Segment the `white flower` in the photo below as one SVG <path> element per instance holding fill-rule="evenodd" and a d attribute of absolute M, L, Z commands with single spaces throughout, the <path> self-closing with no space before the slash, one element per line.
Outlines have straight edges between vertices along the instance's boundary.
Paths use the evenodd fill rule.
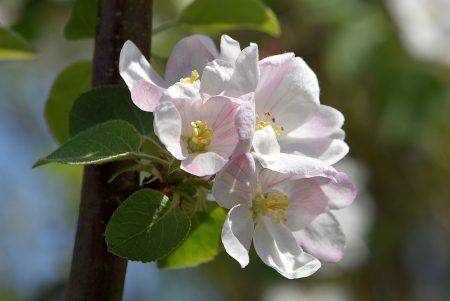
<path fill-rule="evenodd" d="M 120 54 L 119 69 L 121 75 L 131 92 L 132 99 L 136 106 L 145 111 L 153 112 L 159 103 L 161 97 L 167 88 L 178 82 L 191 83 L 199 83 L 203 70 L 208 63 L 216 59 L 234 64 L 234 62 L 241 52 L 239 46 L 236 48 L 236 41 L 224 35 L 221 40 L 221 53 L 219 54 L 213 42 L 209 37 L 201 35 L 193 35 L 182 39 L 176 44 L 167 62 L 164 79 L 161 78 L 155 71 L 133 42 L 127 41 L 124 45 Z"/>
<path fill-rule="evenodd" d="M 342 114 L 338 111 L 328 106 L 320 105 L 319 98 L 319 88 L 316 76 L 301 58 L 295 56 L 291 53 L 284 54 L 268 57 L 260 61 L 259 65 L 261 74 L 258 86 L 255 92 L 256 126 L 253 147 L 256 156 L 264 167 L 281 172 L 290 172 L 291 160 L 303 160 L 290 155 L 295 155 L 317 159 L 328 164 L 333 164 L 345 156 L 349 148 L 343 140 L 345 135 L 341 128 L 344 121 Z"/>
<path fill-rule="evenodd" d="M 355 198 L 355 188 L 346 175 L 336 172 L 332 167 L 323 167 L 321 174 L 313 177 L 293 176 L 276 172 L 266 169 L 257 172 L 254 159 L 249 153 L 234 157 L 217 176 L 213 188 L 213 195 L 220 206 L 230 209 L 222 231 L 222 241 L 228 254 L 234 258 L 244 267 L 249 263 L 248 253 L 252 240 L 258 256 L 267 264 L 289 279 L 307 277 L 319 269 L 321 265 L 319 260 L 337 261 L 342 257 L 345 244 L 345 238 L 337 221 L 329 210 L 348 206 Z"/>

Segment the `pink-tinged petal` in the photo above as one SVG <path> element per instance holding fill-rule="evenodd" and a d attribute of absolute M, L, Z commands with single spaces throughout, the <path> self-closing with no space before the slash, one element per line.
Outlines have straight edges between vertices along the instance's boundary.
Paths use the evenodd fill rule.
<path fill-rule="evenodd" d="M 119 70 L 120 74 L 125 82 L 131 91 L 133 86 L 136 81 L 143 80 L 163 88 L 167 87 L 166 82 L 157 74 L 143 55 L 133 42 L 129 41 L 126 41 L 120 53 L 119 66 Z"/>
<path fill-rule="evenodd" d="M 280 151 L 280 147 L 278 143 L 274 129 L 270 126 L 267 126 L 262 129 L 255 131 L 253 139 L 253 146 L 254 150 L 257 155 L 266 157 L 268 158 L 279 155 Z"/>
<path fill-rule="evenodd" d="M 239 109 L 239 103 L 238 103 L 227 97 L 221 96 L 215 96 L 206 100 L 199 109 L 199 113 L 195 114 L 196 119 L 191 121 L 200 120 L 208 122 L 209 127 L 213 130 L 213 134 L 211 142 L 208 148 L 209 151 L 213 151 L 226 158 L 230 157 L 238 143 L 238 134 L 237 134 L 234 120 Z"/>
<path fill-rule="evenodd" d="M 315 74 L 306 64 L 302 59 L 298 57 L 288 60 L 274 60 L 270 63 L 260 65 L 261 73 L 259 84 L 255 93 L 256 111 L 261 117 L 266 112 L 270 112 L 272 117 L 276 118 L 278 125 L 282 125 L 285 129 L 283 133 L 284 135 L 304 124 L 319 109 L 319 88 L 317 79 Z M 275 63 L 279 61 L 280 65 Z"/>
<path fill-rule="evenodd" d="M 312 178 L 304 178 L 281 183 L 273 188 L 274 189 L 281 192 L 289 197 L 289 206 L 286 212 L 287 221 L 285 223 L 288 228 L 292 231 L 300 230 L 310 224 L 318 216 L 328 210 L 328 206 L 329 200 L 326 195 L 322 190 L 321 184 L 327 180 L 326 178 L 318 177 L 314 177 Z"/>
<path fill-rule="evenodd" d="M 154 113 L 154 127 L 155 133 L 159 138 L 161 142 L 165 145 L 167 149 L 176 159 L 181 160 L 185 159 L 187 157 L 183 154 L 183 150 L 180 142 L 181 134 L 181 130 L 182 122 L 180 114 L 176 108 L 171 102 L 166 102 L 159 105 L 156 109 Z"/>
<path fill-rule="evenodd" d="M 198 176 L 206 176 L 213 175 L 220 171 L 224 167 L 228 160 L 213 152 L 206 152 L 208 153 L 189 154 L 188 157 L 181 162 L 181 169 L 191 174 Z"/>
<path fill-rule="evenodd" d="M 320 106 L 316 113 L 306 122 L 302 126 L 286 135 L 293 138 L 315 138 L 328 137 L 341 128 L 344 122 L 344 118 L 342 114 L 337 110 L 331 107 L 323 105 Z"/>
<path fill-rule="evenodd" d="M 219 59 L 234 63 L 241 51 L 241 50 L 240 46 L 238 42 L 227 35 L 222 35 L 221 38 Z"/>
<path fill-rule="evenodd" d="M 324 137 L 326 138 L 286 138 L 279 141 L 281 150 L 279 150 L 283 153 L 299 155 L 314 158 L 322 161 L 326 163 L 331 165 L 337 162 L 341 159 L 348 153 L 349 149 L 348 145 L 342 140 Z"/>
<path fill-rule="evenodd" d="M 238 97 L 245 94 L 255 91 L 259 81 L 260 73 L 258 62 L 259 57 L 257 44 L 252 44 L 241 51 L 241 52 L 237 58 L 235 64 L 234 71 L 231 77 L 224 90 L 223 94 L 229 96 L 234 97 Z"/>
<path fill-rule="evenodd" d="M 324 194 L 327 196 L 330 209 L 340 209 L 348 206 L 353 203 L 357 193 L 357 189 L 349 177 L 345 173 L 337 172 L 333 173 L 332 180 L 322 185 L 321 188 Z"/>
<path fill-rule="evenodd" d="M 153 112 L 159 104 L 160 97 L 162 96 L 164 89 L 160 87 L 144 80 L 140 80 L 135 82 L 131 90 L 131 97 L 135 105 L 144 111 Z"/>
<path fill-rule="evenodd" d="M 166 81 L 171 85 L 177 82 L 182 78 L 186 77 L 190 77 L 193 70 L 197 70 L 201 76 L 204 68 L 207 64 L 218 56 L 218 52 L 213 42 L 209 37 L 201 35 L 193 35 L 182 39 L 176 44 L 167 62 L 165 76 Z"/>
<path fill-rule="evenodd" d="M 252 212 L 249 207 L 242 205 L 235 206 L 229 211 L 222 230 L 222 242 L 227 253 L 232 257 L 239 262 L 242 268 L 248 265 L 249 261 L 249 257 L 248 253 L 250 248 L 253 235 L 254 227 Z"/>
<path fill-rule="evenodd" d="M 165 90 L 160 99 L 161 102 L 168 101 L 176 99 L 201 99 L 201 97 L 199 93 L 199 85 L 197 84 L 192 84 L 182 83 L 178 82 L 171 86 L 167 89 Z"/>
<path fill-rule="evenodd" d="M 326 175 L 328 171 L 333 171 L 334 169 L 330 166 L 323 162 L 319 160 L 307 157 L 297 155 L 281 153 L 277 155 L 266 156 L 257 154 L 255 152 L 255 156 L 263 167 L 271 170 L 286 174 L 294 175 L 305 178 Z"/>
<path fill-rule="evenodd" d="M 251 207 L 254 194 L 256 187 L 255 163 L 253 157 L 249 154 L 244 154 L 230 160 L 220 172 L 216 176 L 212 190 L 212 194 L 217 202 L 221 207 L 230 208 L 238 204 L 242 204 Z"/>
<path fill-rule="evenodd" d="M 279 66 L 291 60 L 295 57 L 295 54 L 291 52 L 287 52 L 289 53 L 285 53 L 277 55 L 269 56 L 259 61 L 259 65 L 261 69 L 261 72 L 263 72 L 262 68 L 263 69 L 270 67 L 270 66 L 275 67 Z"/>
<path fill-rule="evenodd" d="M 292 233 L 282 224 L 276 224 L 267 217 L 261 217 L 255 228 L 253 240 L 254 246 L 257 253 L 264 263 L 273 268 L 285 277 L 289 279 L 294 279 L 306 277 L 312 275 L 321 267 L 321 263 L 316 259 L 303 251 L 298 245 Z"/>
<path fill-rule="evenodd" d="M 334 215 L 329 212 L 319 216 L 307 227 L 299 231 L 293 233 L 297 241 L 306 252 L 321 260 L 332 262 L 337 262 L 343 258 L 345 246 L 345 236 L 337 220 Z"/>
<path fill-rule="evenodd" d="M 249 152 L 252 146 L 255 129 L 255 124 L 256 120 L 254 98 L 252 97 L 248 100 L 242 101 L 239 108 L 234 121 L 238 137 L 239 142 L 234 151 L 232 156 L 237 156 L 241 154 Z"/>
<path fill-rule="evenodd" d="M 209 96 L 220 95 L 224 90 L 227 84 L 230 80 L 234 71 L 234 64 L 230 62 L 224 60 L 216 59 L 208 64 L 203 71 L 201 79 L 200 89 L 200 93 L 206 97 Z"/>

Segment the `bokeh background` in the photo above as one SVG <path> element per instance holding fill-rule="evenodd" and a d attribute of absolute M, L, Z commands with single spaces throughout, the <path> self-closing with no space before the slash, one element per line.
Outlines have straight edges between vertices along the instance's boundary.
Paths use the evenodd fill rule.
<path fill-rule="evenodd" d="M 288 281 L 261 263 L 253 252 L 250 265 L 244 270 L 223 252 L 216 260 L 201 267 L 181 270 L 158 270 L 154 264 L 129 263 L 124 300 L 184 300 L 289 301 L 299 300 L 324 301 L 389 300 L 450 301 L 450 0 L 266 0 L 280 20 L 282 34 L 278 39 L 250 31 L 227 32 L 244 45 L 251 41 L 259 43 L 262 56 L 291 51 L 304 58 L 317 74 L 321 87 L 321 102 L 339 109 L 346 116 L 345 129 L 351 154 L 336 166 L 351 175 L 359 188 L 358 198 L 352 206 L 338 213 L 348 238 L 348 249 L 345 259 L 337 264 L 326 264 L 318 273 L 306 279 Z M 0 300 L 61 300 L 68 275 L 75 230 L 82 168 L 54 165 L 32 170 L 31 165 L 38 158 L 56 147 L 43 118 L 44 105 L 51 85 L 60 70 L 81 59 L 91 59 L 93 51 L 93 41 L 65 42 L 62 33 L 73 3 L 67 0 L 0 0 L 0 23 L 16 30 L 33 43 L 39 52 L 35 59 L 24 61 L 0 61 Z M 176 40 L 191 33 L 188 28 L 177 27 L 154 37 L 153 52 L 156 57 L 167 57 Z M 174 18 L 189 1 L 173 0 L 155 0 L 155 25 Z M 220 33 L 207 33 L 218 41 Z"/>

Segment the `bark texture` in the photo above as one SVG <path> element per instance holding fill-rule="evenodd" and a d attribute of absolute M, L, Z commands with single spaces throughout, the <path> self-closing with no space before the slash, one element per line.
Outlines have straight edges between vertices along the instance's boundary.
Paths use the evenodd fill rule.
<path fill-rule="evenodd" d="M 105 228 L 113 212 L 125 198 L 138 188 L 138 173 L 126 173 L 119 177 L 114 182 L 107 184 L 108 179 L 119 169 L 130 162 L 120 162 L 84 167 L 78 222 L 69 281 L 65 300 L 69 301 L 82 300 L 97 301 L 101 300 L 114 301 L 122 300 L 127 261 L 108 252 L 104 237 Z M 132 40 L 149 59 L 151 44 L 152 0 L 99 0 L 99 10 L 95 43 L 93 67 L 93 86 L 116 84 L 124 84 L 119 74 L 118 65 L 120 50 L 126 40 Z"/>

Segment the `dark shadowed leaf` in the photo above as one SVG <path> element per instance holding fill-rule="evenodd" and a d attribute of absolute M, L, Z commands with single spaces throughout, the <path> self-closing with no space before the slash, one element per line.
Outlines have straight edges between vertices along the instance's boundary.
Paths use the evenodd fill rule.
<path fill-rule="evenodd" d="M 34 167 L 53 162 L 68 164 L 76 164 L 80 165 L 95 164 L 134 158 L 139 157 L 138 153 L 141 145 L 141 136 L 134 127 L 125 121 L 119 120 L 112 120 L 88 129 L 71 138 L 48 156 L 35 163 Z"/>
<path fill-rule="evenodd" d="M 133 194 L 126 200 L 120 206 L 114 213 L 106 229 L 106 240 L 109 250 L 116 255 L 135 261 L 147 262 L 156 260 L 166 255 L 180 244 L 186 237 L 189 231 L 190 225 L 189 218 L 175 205 L 176 207 L 171 208 L 171 202 L 168 197 L 157 191 L 149 189 L 143 189 Z"/>

